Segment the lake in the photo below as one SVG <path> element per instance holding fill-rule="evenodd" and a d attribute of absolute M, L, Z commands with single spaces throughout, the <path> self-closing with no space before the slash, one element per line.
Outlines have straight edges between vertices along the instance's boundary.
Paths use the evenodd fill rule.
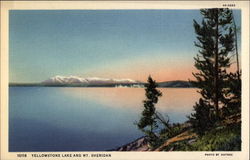
<path fill-rule="evenodd" d="M 140 119 L 140 115 L 143 109 L 142 101 L 145 99 L 145 93 L 143 88 L 85 88 L 53 87 L 10 87 L 9 92 L 9 152 L 40 151 L 103 151 L 115 148 L 128 143 L 142 136 L 142 132 L 138 130 L 134 123 Z M 163 94 L 155 108 L 163 114 L 167 114 L 170 118 L 170 122 L 183 122 L 187 120 L 187 116 L 192 112 L 193 106 L 200 96 L 194 88 L 160 88 Z"/>

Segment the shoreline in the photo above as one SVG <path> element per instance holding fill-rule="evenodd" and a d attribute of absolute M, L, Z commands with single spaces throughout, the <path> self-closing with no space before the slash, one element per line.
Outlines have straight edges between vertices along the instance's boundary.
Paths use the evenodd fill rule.
<path fill-rule="evenodd" d="M 141 136 L 143 137 L 138 138 L 133 141 L 121 146 L 114 149 L 108 150 L 109 151 L 167 151 L 240 151 L 241 147 L 241 113 L 237 113 L 239 114 L 232 115 L 225 118 L 221 123 L 214 127 L 204 135 L 200 137 L 194 132 L 190 123 L 186 121 L 186 122 L 180 124 L 183 130 L 179 133 L 167 139 L 158 146 L 154 148 L 150 148 L 148 140 L 146 136 Z M 211 139 L 215 139 L 212 142 Z"/>

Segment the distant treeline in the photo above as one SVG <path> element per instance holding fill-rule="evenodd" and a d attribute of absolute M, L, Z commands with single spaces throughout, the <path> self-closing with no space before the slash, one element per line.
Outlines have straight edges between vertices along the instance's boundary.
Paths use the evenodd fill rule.
<path fill-rule="evenodd" d="M 110 84 L 52 84 L 34 83 L 9 83 L 9 86 L 12 87 L 38 87 L 36 86 L 43 87 L 133 87 L 137 88 L 141 86 L 144 87 L 146 83 L 131 83 L 123 84 L 125 83 L 118 84 L 120 83 Z M 161 82 L 157 83 L 159 88 L 190 88 L 194 87 L 190 82 L 186 81 L 182 81 L 178 80 L 179 81 L 173 81 Z"/>

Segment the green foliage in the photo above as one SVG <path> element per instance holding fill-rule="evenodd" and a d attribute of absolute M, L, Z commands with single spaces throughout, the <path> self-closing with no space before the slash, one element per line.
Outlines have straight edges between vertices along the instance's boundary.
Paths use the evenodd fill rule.
<path fill-rule="evenodd" d="M 146 85 L 145 92 L 146 100 L 143 101 L 143 105 L 144 109 L 142 112 L 142 116 L 140 120 L 137 124 L 138 128 L 144 132 L 149 138 L 149 140 L 151 144 L 151 146 L 154 146 L 158 144 L 158 136 L 156 136 L 155 131 L 158 127 L 156 113 L 155 105 L 158 101 L 158 98 L 163 95 L 162 94 L 159 90 L 156 89 L 157 85 L 155 81 L 149 75 L 148 79 L 148 83 Z"/>
<path fill-rule="evenodd" d="M 237 123 L 236 120 L 234 123 L 230 123 L 230 125 L 226 123 L 216 123 L 213 127 L 208 130 L 202 135 L 198 137 L 194 137 L 174 142 L 162 148 L 165 151 L 218 151 L 240 151 L 241 149 L 241 123 Z M 184 132 L 186 128 L 180 127 L 180 131 L 179 133 L 177 132 L 173 137 L 178 135 L 179 134 Z M 193 131 L 189 129 L 191 128 L 187 128 L 190 133 Z M 172 138 L 171 136 L 168 138 Z"/>
<path fill-rule="evenodd" d="M 212 127 L 213 127 L 216 121 L 216 119 L 215 115 L 213 111 L 213 107 L 205 103 L 204 103 L 203 99 L 200 99 L 198 104 L 197 102 L 195 106 L 194 105 L 194 110 L 195 112 L 191 114 L 188 118 L 189 118 L 189 122 L 191 123 L 194 130 L 198 135 L 202 135 L 208 130 Z"/>
<path fill-rule="evenodd" d="M 185 151 L 190 149 L 191 145 L 189 145 L 188 141 L 190 140 L 185 140 L 181 141 L 178 141 L 169 145 L 162 149 L 165 151 L 169 151 L 171 150 L 178 151 Z"/>
<path fill-rule="evenodd" d="M 224 113 L 226 116 L 229 115 L 241 112 L 241 73 L 237 72 L 235 73 L 231 73 L 227 75 L 228 77 L 226 83 L 228 87 L 226 90 L 226 94 L 228 98 L 225 100 L 225 104 L 227 105 L 225 109 L 224 109 L 226 113 Z"/>
<path fill-rule="evenodd" d="M 177 123 L 178 124 L 173 124 L 168 127 L 170 128 L 165 128 L 161 130 L 160 134 L 160 138 L 163 140 L 166 140 L 175 136 L 185 131 L 186 129 L 186 128 Z"/>
<path fill-rule="evenodd" d="M 142 130 L 149 139 L 151 149 L 159 147 L 167 140 L 180 134 L 187 130 L 196 132 L 199 136 L 195 139 L 193 138 L 175 142 L 168 145 L 163 149 L 167 151 L 171 150 L 190 151 L 237 151 L 241 149 L 241 133 L 240 124 L 235 124 L 238 122 L 227 123 L 222 120 L 229 115 L 237 115 L 241 110 L 241 74 L 239 70 L 235 73 L 226 73 L 231 64 L 231 58 L 236 45 L 235 36 L 232 23 L 233 22 L 232 11 L 228 9 L 203 9 L 200 11 L 203 16 L 201 24 L 197 23 L 194 19 L 194 27 L 197 38 L 197 42 L 195 42 L 195 46 L 199 48 L 199 52 L 195 58 L 195 66 L 199 71 L 193 74 L 196 80 L 191 82 L 194 86 L 200 88 L 199 92 L 202 96 L 194 106 L 194 112 L 188 117 L 193 129 L 179 124 L 170 124 L 168 118 L 167 122 L 164 117 L 155 110 L 155 105 L 158 101 L 158 98 L 162 95 L 160 91 L 156 89 L 157 85 L 149 75 L 145 90 L 146 99 L 143 102 L 144 109 L 141 114 L 141 118 L 137 125 L 140 130 Z M 223 126 L 223 123 L 230 124 L 232 126 Z M 161 129 L 162 125 L 166 128 Z"/>
<path fill-rule="evenodd" d="M 147 135 L 149 141 L 149 145 L 150 149 L 154 150 L 156 148 L 161 145 L 164 141 L 161 137 L 157 136 L 155 133 L 148 130 L 147 130 L 143 132 L 146 134 L 144 135 Z"/>
<path fill-rule="evenodd" d="M 203 136 L 198 138 L 197 141 L 192 144 L 185 144 L 185 147 L 182 147 L 181 150 L 188 151 L 235 151 L 240 151 L 241 149 L 241 125 L 239 124 L 233 124 L 235 125 L 215 128 L 208 132 Z"/>
<path fill-rule="evenodd" d="M 230 135 L 230 137 L 229 137 L 223 142 L 219 142 L 219 145 L 215 147 L 217 148 L 214 150 L 219 151 L 240 151 L 241 149 L 241 136 L 239 135 Z"/>
<path fill-rule="evenodd" d="M 197 73 L 192 73 L 196 79 L 194 83 L 196 87 L 200 88 L 201 90 L 200 92 L 203 98 L 205 103 L 209 103 L 212 105 L 216 105 L 216 101 L 222 101 L 225 99 L 224 90 L 225 87 L 224 83 L 227 77 L 226 68 L 230 67 L 230 59 L 228 55 L 234 50 L 234 36 L 231 25 L 232 21 L 232 12 L 228 9 L 204 9 L 200 11 L 204 17 L 201 25 L 194 20 L 194 25 L 195 31 L 197 35 L 198 42 L 195 42 L 195 46 L 199 48 L 199 54 L 195 58 L 195 67 L 201 72 Z"/>
<path fill-rule="evenodd" d="M 193 139 L 188 139 L 180 141 L 178 141 L 167 146 L 162 150 L 169 151 L 169 150 L 180 151 L 240 151 L 241 149 L 241 128 L 240 124 L 233 124 L 235 125 L 215 128 L 211 129 L 212 130 L 207 132 L 202 136 L 195 140 Z"/>
<path fill-rule="evenodd" d="M 233 27 L 232 22 L 233 18 L 232 15 L 232 11 L 228 9 L 220 9 L 216 8 L 214 9 L 203 9 L 200 11 L 203 16 L 202 24 L 198 24 L 194 19 L 194 26 L 195 32 L 197 36 L 197 42 L 195 42 L 195 46 L 199 48 L 199 53 L 195 58 L 195 67 L 200 71 L 197 73 L 192 73 L 197 80 L 192 82 L 196 87 L 200 88 L 199 92 L 202 97 L 199 101 L 194 107 L 195 113 L 189 117 L 190 121 L 194 128 L 196 132 L 200 135 L 204 134 L 206 130 L 210 129 L 214 125 L 217 120 L 222 119 L 224 115 L 220 111 L 219 106 L 225 109 L 223 111 L 229 112 L 228 110 L 226 111 L 225 108 L 230 106 L 232 107 L 236 105 L 231 101 L 230 103 L 228 96 L 231 95 L 238 95 L 237 90 L 230 87 L 235 87 L 239 84 L 234 83 L 234 75 L 228 75 L 227 70 L 231 64 L 231 60 L 229 55 L 235 50 L 235 45 Z"/>

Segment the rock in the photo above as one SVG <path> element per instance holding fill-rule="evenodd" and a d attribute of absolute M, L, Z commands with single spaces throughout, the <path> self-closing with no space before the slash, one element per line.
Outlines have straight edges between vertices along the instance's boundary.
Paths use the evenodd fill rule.
<path fill-rule="evenodd" d="M 196 142 L 197 139 L 195 137 L 194 139 L 190 139 L 188 142 L 188 144 L 194 144 L 192 143 Z"/>
<path fill-rule="evenodd" d="M 116 151 L 148 151 L 150 150 L 148 146 L 148 141 L 147 137 L 142 137 L 132 142 L 117 148 L 117 149 L 114 150 Z"/>

